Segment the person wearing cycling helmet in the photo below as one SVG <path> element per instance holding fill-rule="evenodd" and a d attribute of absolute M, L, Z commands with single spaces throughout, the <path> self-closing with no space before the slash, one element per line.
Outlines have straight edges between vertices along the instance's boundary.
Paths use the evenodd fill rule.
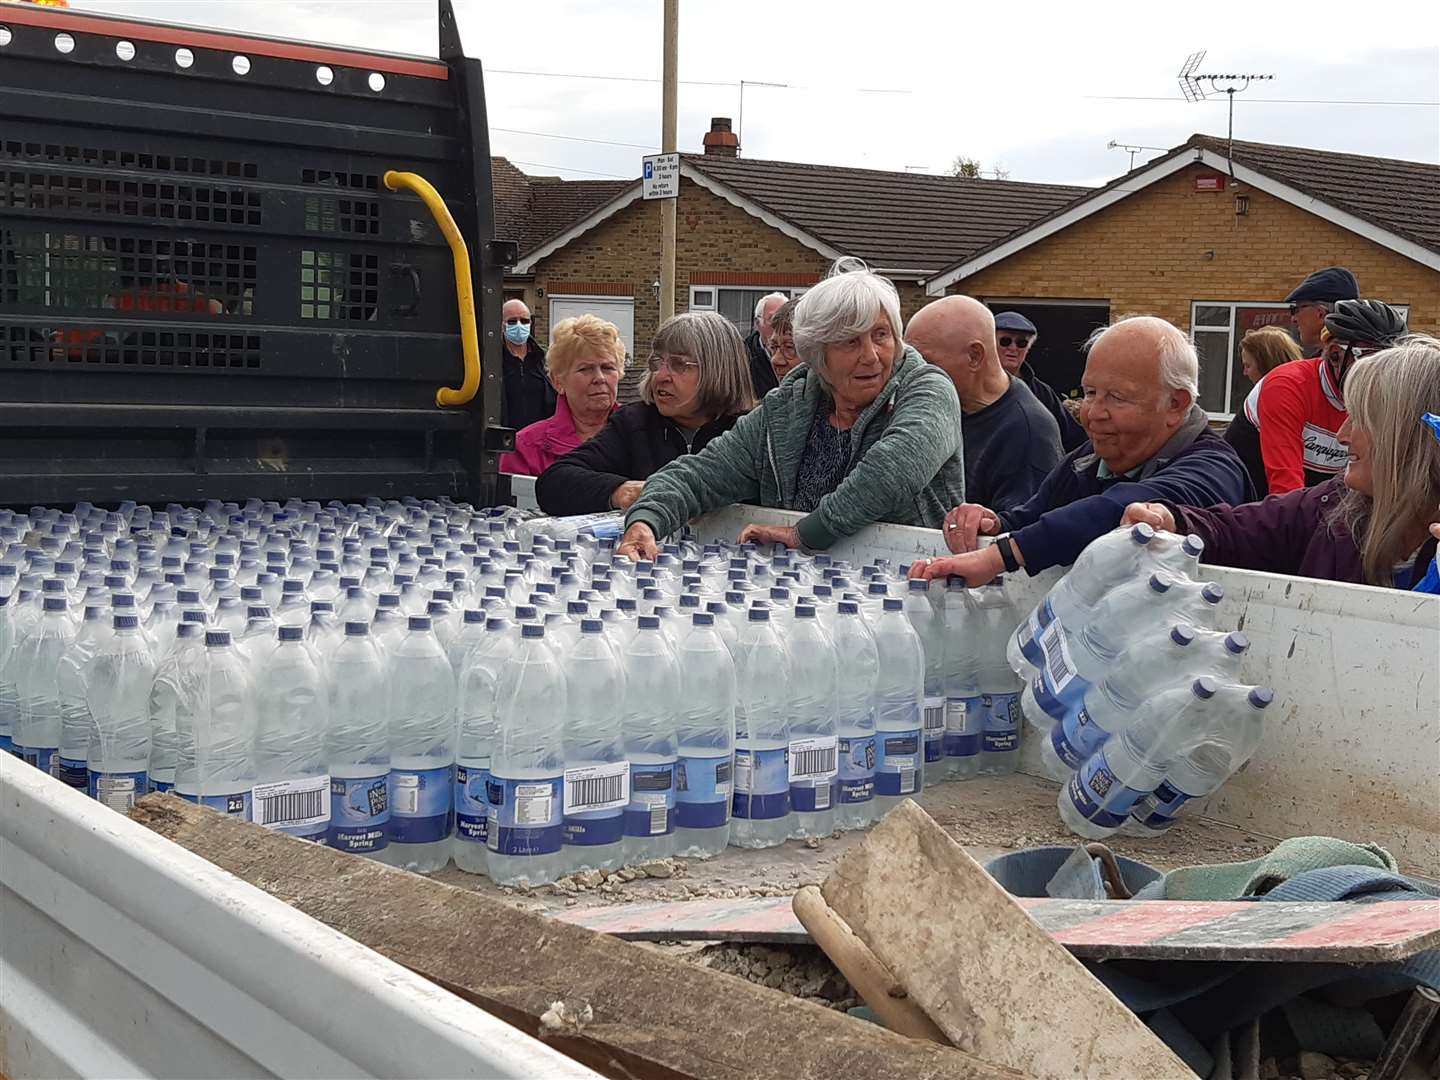
<path fill-rule="evenodd" d="M 1258 448 L 1237 446 L 1260 496 L 1281 494 L 1320 483 L 1342 472 L 1348 456 L 1337 435 L 1346 417 L 1342 388 L 1350 367 L 1361 357 L 1391 346 L 1408 331 L 1405 313 L 1377 299 L 1338 300 L 1323 321 L 1320 356 L 1281 365 L 1264 376 L 1251 391 L 1233 424 L 1249 423 L 1258 433 Z"/>

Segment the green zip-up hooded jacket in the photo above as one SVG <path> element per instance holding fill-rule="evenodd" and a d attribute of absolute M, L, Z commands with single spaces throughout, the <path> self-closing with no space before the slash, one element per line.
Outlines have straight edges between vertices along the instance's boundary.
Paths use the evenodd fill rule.
<path fill-rule="evenodd" d="M 851 431 L 852 456 L 845 479 L 797 524 L 803 546 L 820 550 L 879 521 L 938 528 L 948 510 L 965 501 L 960 403 L 952 382 L 943 370 L 927 363 L 915 349 L 906 346 L 882 392 L 859 416 Z M 811 368 L 801 364 L 727 433 L 709 442 L 700 453 L 679 458 L 652 475 L 626 517 L 626 526 L 643 521 L 658 538 L 671 534 L 697 515 L 737 502 L 792 509 L 809 429 L 826 392 Z"/>

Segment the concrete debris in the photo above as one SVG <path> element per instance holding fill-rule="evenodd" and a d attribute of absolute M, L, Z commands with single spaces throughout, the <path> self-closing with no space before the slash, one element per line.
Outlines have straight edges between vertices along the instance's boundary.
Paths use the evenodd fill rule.
<path fill-rule="evenodd" d="M 724 943 L 709 945 L 684 958 L 690 962 L 735 976 L 843 1012 L 859 1004 L 855 992 L 818 947 L 806 945 L 800 946 L 745 945 Z"/>
<path fill-rule="evenodd" d="M 578 1001 L 556 1000 L 550 1006 L 539 1018 L 541 1035 L 575 1035 L 594 1019 L 594 1011 L 589 1002 L 582 1000 Z"/>
<path fill-rule="evenodd" d="M 658 879 L 667 879 L 673 877 L 676 872 L 676 863 L 672 860 L 655 860 L 640 865 L 637 870 L 645 876 Z"/>
<path fill-rule="evenodd" d="M 1328 1055 L 1312 1051 L 1300 1051 L 1297 1062 L 1299 1074 L 1304 1080 L 1329 1080 L 1336 1072 L 1336 1061 Z"/>

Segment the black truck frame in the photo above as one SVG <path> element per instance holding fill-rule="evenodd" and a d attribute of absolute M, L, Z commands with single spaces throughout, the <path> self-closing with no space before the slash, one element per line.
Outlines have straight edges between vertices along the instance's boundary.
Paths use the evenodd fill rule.
<path fill-rule="evenodd" d="M 500 427 L 500 277 L 515 245 L 494 240 L 489 146 L 481 64 L 464 56 L 451 4 L 439 0 L 440 59 L 398 56 L 25 5 L 0 4 L 0 505 L 298 497 L 315 499 L 448 495 L 484 505 L 498 500 L 496 461 L 510 434 Z M 468 247 L 481 353 L 480 392 L 466 405 L 439 407 L 437 389 L 461 386 L 464 372 L 455 267 L 443 233 L 420 197 L 385 187 L 386 171 L 416 172 L 440 191 Z"/>

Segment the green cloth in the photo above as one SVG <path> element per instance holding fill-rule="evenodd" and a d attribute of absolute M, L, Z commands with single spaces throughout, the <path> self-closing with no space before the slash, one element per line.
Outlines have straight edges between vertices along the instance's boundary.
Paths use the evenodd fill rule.
<path fill-rule="evenodd" d="M 1184 867 L 1170 872 L 1163 878 L 1165 900 L 1235 900 L 1242 897 L 1267 893 L 1276 886 L 1306 871 L 1339 866 L 1361 866 L 1394 872 L 1398 871 L 1397 863 L 1387 850 L 1374 844 L 1356 844 L 1330 837 L 1313 836 L 1284 839 L 1264 857 L 1245 862 Z"/>
<path fill-rule="evenodd" d="M 884 521 L 938 529 L 949 510 L 965 501 L 960 405 L 953 383 L 943 370 L 928 363 L 907 345 L 877 399 L 863 410 L 851 430 L 851 460 L 844 480 L 796 525 L 804 547 L 821 550 L 873 523 Z M 700 514 L 739 502 L 794 509 L 798 474 L 812 421 L 825 391 L 811 368 L 801 364 L 728 432 L 710 441 L 699 454 L 683 455 L 651 475 L 626 518 L 625 526 L 644 521 L 658 538 L 669 535 Z"/>

